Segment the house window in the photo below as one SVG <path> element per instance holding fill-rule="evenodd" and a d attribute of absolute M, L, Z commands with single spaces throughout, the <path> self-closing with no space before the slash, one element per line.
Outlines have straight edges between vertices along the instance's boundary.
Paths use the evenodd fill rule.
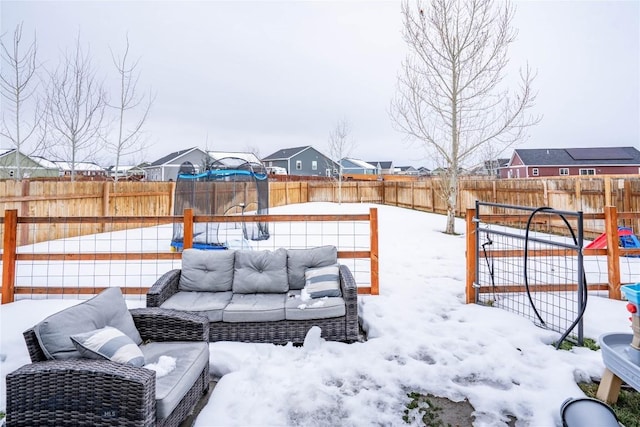
<path fill-rule="evenodd" d="M 329 168 L 328 167 L 325 171 L 325 173 L 327 177 L 331 177 L 331 169 Z"/>
<path fill-rule="evenodd" d="M 14 176 L 14 170 L 10 170 L 9 173 L 9 177 L 13 178 Z"/>
<path fill-rule="evenodd" d="M 296 166 L 295 164 L 296 170 L 302 170 L 302 161 L 300 160 L 296 160 Z"/>
<path fill-rule="evenodd" d="M 559 175 L 563 176 L 564 175 L 569 175 L 569 168 L 559 168 Z"/>
<path fill-rule="evenodd" d="M 312 161 L 312 170 L 316 171 L 318 168 L 318 166 L 317 161 Z"/>
<path fill-rule="evenodd" d="M 580 175 L 595 175 L 595 169 L 580 169 L 579 172 Z"/>
<path fill-rule="evenodd" d="M 539 169 L 537 168 L 533 168 L 532 171 L 532 176 L 539 176 Z"/>

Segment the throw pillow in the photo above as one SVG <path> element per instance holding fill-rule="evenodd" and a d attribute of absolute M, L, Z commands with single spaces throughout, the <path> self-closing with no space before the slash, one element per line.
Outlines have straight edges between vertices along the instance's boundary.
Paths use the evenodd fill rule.
<path fill-rule="evenodd" d="M 74 335 L 70 337 L 78 351 L 86 358 L 99 359 L 107 359 L 115 362 L 132 365 L 138 367 L 142 367 L 145 363 L 144 355 L 138 346 L 126 335 L 117 329 L 108 326 L 103 328 L 80 334 Z"/>
<path fill-rule="evenodd" d="M 308 269 L 328 266 L 337 263 L 337 247 L 329 245 L 303 249 L 287 249 L 287 272 L 289 285 L 289 289 L 294 290 L 301 290 L 305 285 L 305 271 Z"/>
<path fill-rule="evenodd" d="M 339 279 L 339 264 L 335 264 L 329 266 L 307 269 L 305 273 L 305 288 L 302 290 L 312 298 L 333 297 L 340 297 L 341 293 Z"/>

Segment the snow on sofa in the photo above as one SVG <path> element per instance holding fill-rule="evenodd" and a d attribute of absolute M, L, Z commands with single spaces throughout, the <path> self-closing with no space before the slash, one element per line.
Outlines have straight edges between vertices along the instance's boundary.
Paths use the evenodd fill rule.
<path fill-rule="evenodd" d="M 308 249 L 278 249 L 273 251 L 233 250 L 207 250 L 187 249 L 182 252 L 182 268 L 166 272 L 147 292 L 147 306 L 197 313 L 210 321 L 210 341 L 266 342 L 280 344 L 289 343 L 302 343 L 308 331 L 314 326 L 321 328 L 323 338 L 336 341 L 354 342 L 358 337 L 357 288 L 349 267 L 337 263 L 337 249 L 333 246 L 322 246 Z"/>

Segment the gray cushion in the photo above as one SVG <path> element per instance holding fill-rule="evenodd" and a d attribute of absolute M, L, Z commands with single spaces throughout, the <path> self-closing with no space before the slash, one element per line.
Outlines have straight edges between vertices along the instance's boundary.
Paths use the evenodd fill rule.
<path fill-rule="evenodd" d="M 209 357 L 208 343 L 204 342 L 151 342 L 140 347 L 143 353 L 147 363 L 157 363 L 160 356 L 168 356 L 176 359 L 175 369 L 163 376 L 156 378 L 156 414 L 158 419 L 166 419 L 193 385 L 207 364 Z"/>
<path fill-rule="evenodd" d="M 286 293 L 275 294 L 275 293 L 267 294 L 234 294 L 231 301 L 223 311 L 223 322 L 248 322 L 279 321 L 285 319 L 285 302 L 287 297 Z"/>
<path fill-rule="evenodd" d="M 307 269 L 305 273 L 305 285 L 304 289 L 311 298 L 334 297 L 341 297 L 341 293 L 339 279 L 339 264 L 335 264 L 329 266 Z"/>
<path fill-rule="evenodd" d="M 287 254 L 285 249 L 281 248 L 275 251 L 257 251 L 241 250 L 235 252 L 235 261 L 233 283 L 233 290 L 234 294 L 262 293 L 283 293 L 288 291 L 287 274 L 286 266 L 287 258 Z"/>
<path fill-rule="evenodd" d="M 217 322 L 222 321 L 223 310 L 231 300 L 232 295 L 232 291 L 224 292 L 196 292 L 178 291 L 160 306 L 163 308 L 185 311 L 196 312 L 200 315 L 208 318 L 209 322 Z"/>
<path fill-rule="evenodd" d="M 120 289 L 116 288 L 108 288 L 96 296 L 79 304 L 63 310 L 48 317 L 33 328 L 42 349 L 48 359 L 59 359 L 78 358 L 82 357 L 75 347 L 70 336 L 79 334 L 110 326 L 118 329 L 130 337 L 137 346 L 143 342 L 136 328 Z"/>
<path fill-rule="evenodd" d="M 323 267 L 337 263 L 337 247 L 328 245 L 306 249 L 291 249 L 287 250 L 287 271 L 289 288 L 293 290 L 298 290 L 303 288 L 305 284 L 305 271 L 310 268 Z"/>
<path fill-rule="evenodd" d="M 179 283 L 179 289 L 186 291 L 230 291 L 232 287 L 234 268 L 234 251 L 224 250 L 209 250 L 187 249 L 182 252 L 182 267 Z"/>
<path fill-rule="evenodd" d="M 286 320 L 307 320 L 340 317 L 346 315 L 345 300 L 341 297 L 329 297 L 304 301 L 300 297 L 300 291 L 290 291 L 290 297 L 286 300 L 285 311 L 285 316 Z"/>
<path fill-rule="evenodd" d="M 109 326 L 100 329 L 80 334 L 74 335 L 70 337 L 78 351 L 86 358 L 107 360 L 139 367 L 142 367 L 145 363 L 144 357 L 138 346 L 126 335 L 117 329 Z"/>

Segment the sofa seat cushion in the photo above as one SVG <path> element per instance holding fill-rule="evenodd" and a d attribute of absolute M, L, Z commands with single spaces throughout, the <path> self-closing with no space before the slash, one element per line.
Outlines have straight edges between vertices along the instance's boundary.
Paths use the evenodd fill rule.
<path fill-rule="evenodd" d="M 223 310 L 231 300 L 232 296 L 232 291 L 222 292 L 193 292 L 179 291 L 161 305 L 162 308 L 184 311 L 194 312 L 206 318 L 211 322 L 217 322 L 222 321 L 223 314 Z"/>
<path fill-rule="evenodd" d="M 344 316 L 346 313 L 345 300 L 341 297 L 327 297 L 307 300 L 303 301 L 300 295 L 301 291 L 290 291 L 285 307 L 285 316 L 286 320 L 307 320 L 331 318 Z"/>
<path fill-rule="evenodd" d="M 211 250 L 185 249 L 182 254 L 182 262 L 181 273 L 179 281 L 179 290 L 188 291 L 210 291 L 214 292 L 223 291 L 230 291 L 232 288 L 235 256 L 234 251 L 226 250 Z"/>
<path fill-rule="evenodd" d="M 156 413 L 158 420 L 167 418 L 193 385 L 207 364 L 209 357 L 209 348 L 207 342 L 173 342 L 153 342 L 140 346 L 147 363 L 157 363 L 160 356 L 168 356 L 176 359 L 175 368 L 165 375 L 156 378 Z"/>
<path fill-rule="evenodd" d="M 273 293 L 261 293 L 257 294 L 234 294 L 230 302 L 224 310 L 223 317 L 223 322 L 257 322 L 280 321 L 285 319 L 285 301 L 287 297 L 286 293 L 275 294 Z"/>
<path fill-rule="evenodd" d="M 137 345 L 141 344 L 142 340 L 132 318 L 120 289 L 116 288 L 108 288 L 89 300 L 63 310 L 48 317 L 34 327 L 34 331 L 40 345 L 47 359 L 59 359 L 78 358 L 82 357 L 72 341 L 70 336 L 84 333 L 110 326 L 122 331 Z"/>
<path fill-rule="evenodd" d="M 302 289 L 305 285 L 305 273 L 307 269 L 329 266 L 337 263 L 337 247 L 329 245 L 305 249 L 291 249 L 287 250 L 287 272 L 289 287 L 290 290 L 297 290 Z"/>
<path fill-rule="evenodd" d="M 289 289 L 287 278 L 287 254 L 286 249 L 282 248 L 273 251 L 259 251 L 243 250 L 235 251 L 235 258 L 233 282 L 233 290 L 234 294 L 270 293 L 286 293 Z"/>

